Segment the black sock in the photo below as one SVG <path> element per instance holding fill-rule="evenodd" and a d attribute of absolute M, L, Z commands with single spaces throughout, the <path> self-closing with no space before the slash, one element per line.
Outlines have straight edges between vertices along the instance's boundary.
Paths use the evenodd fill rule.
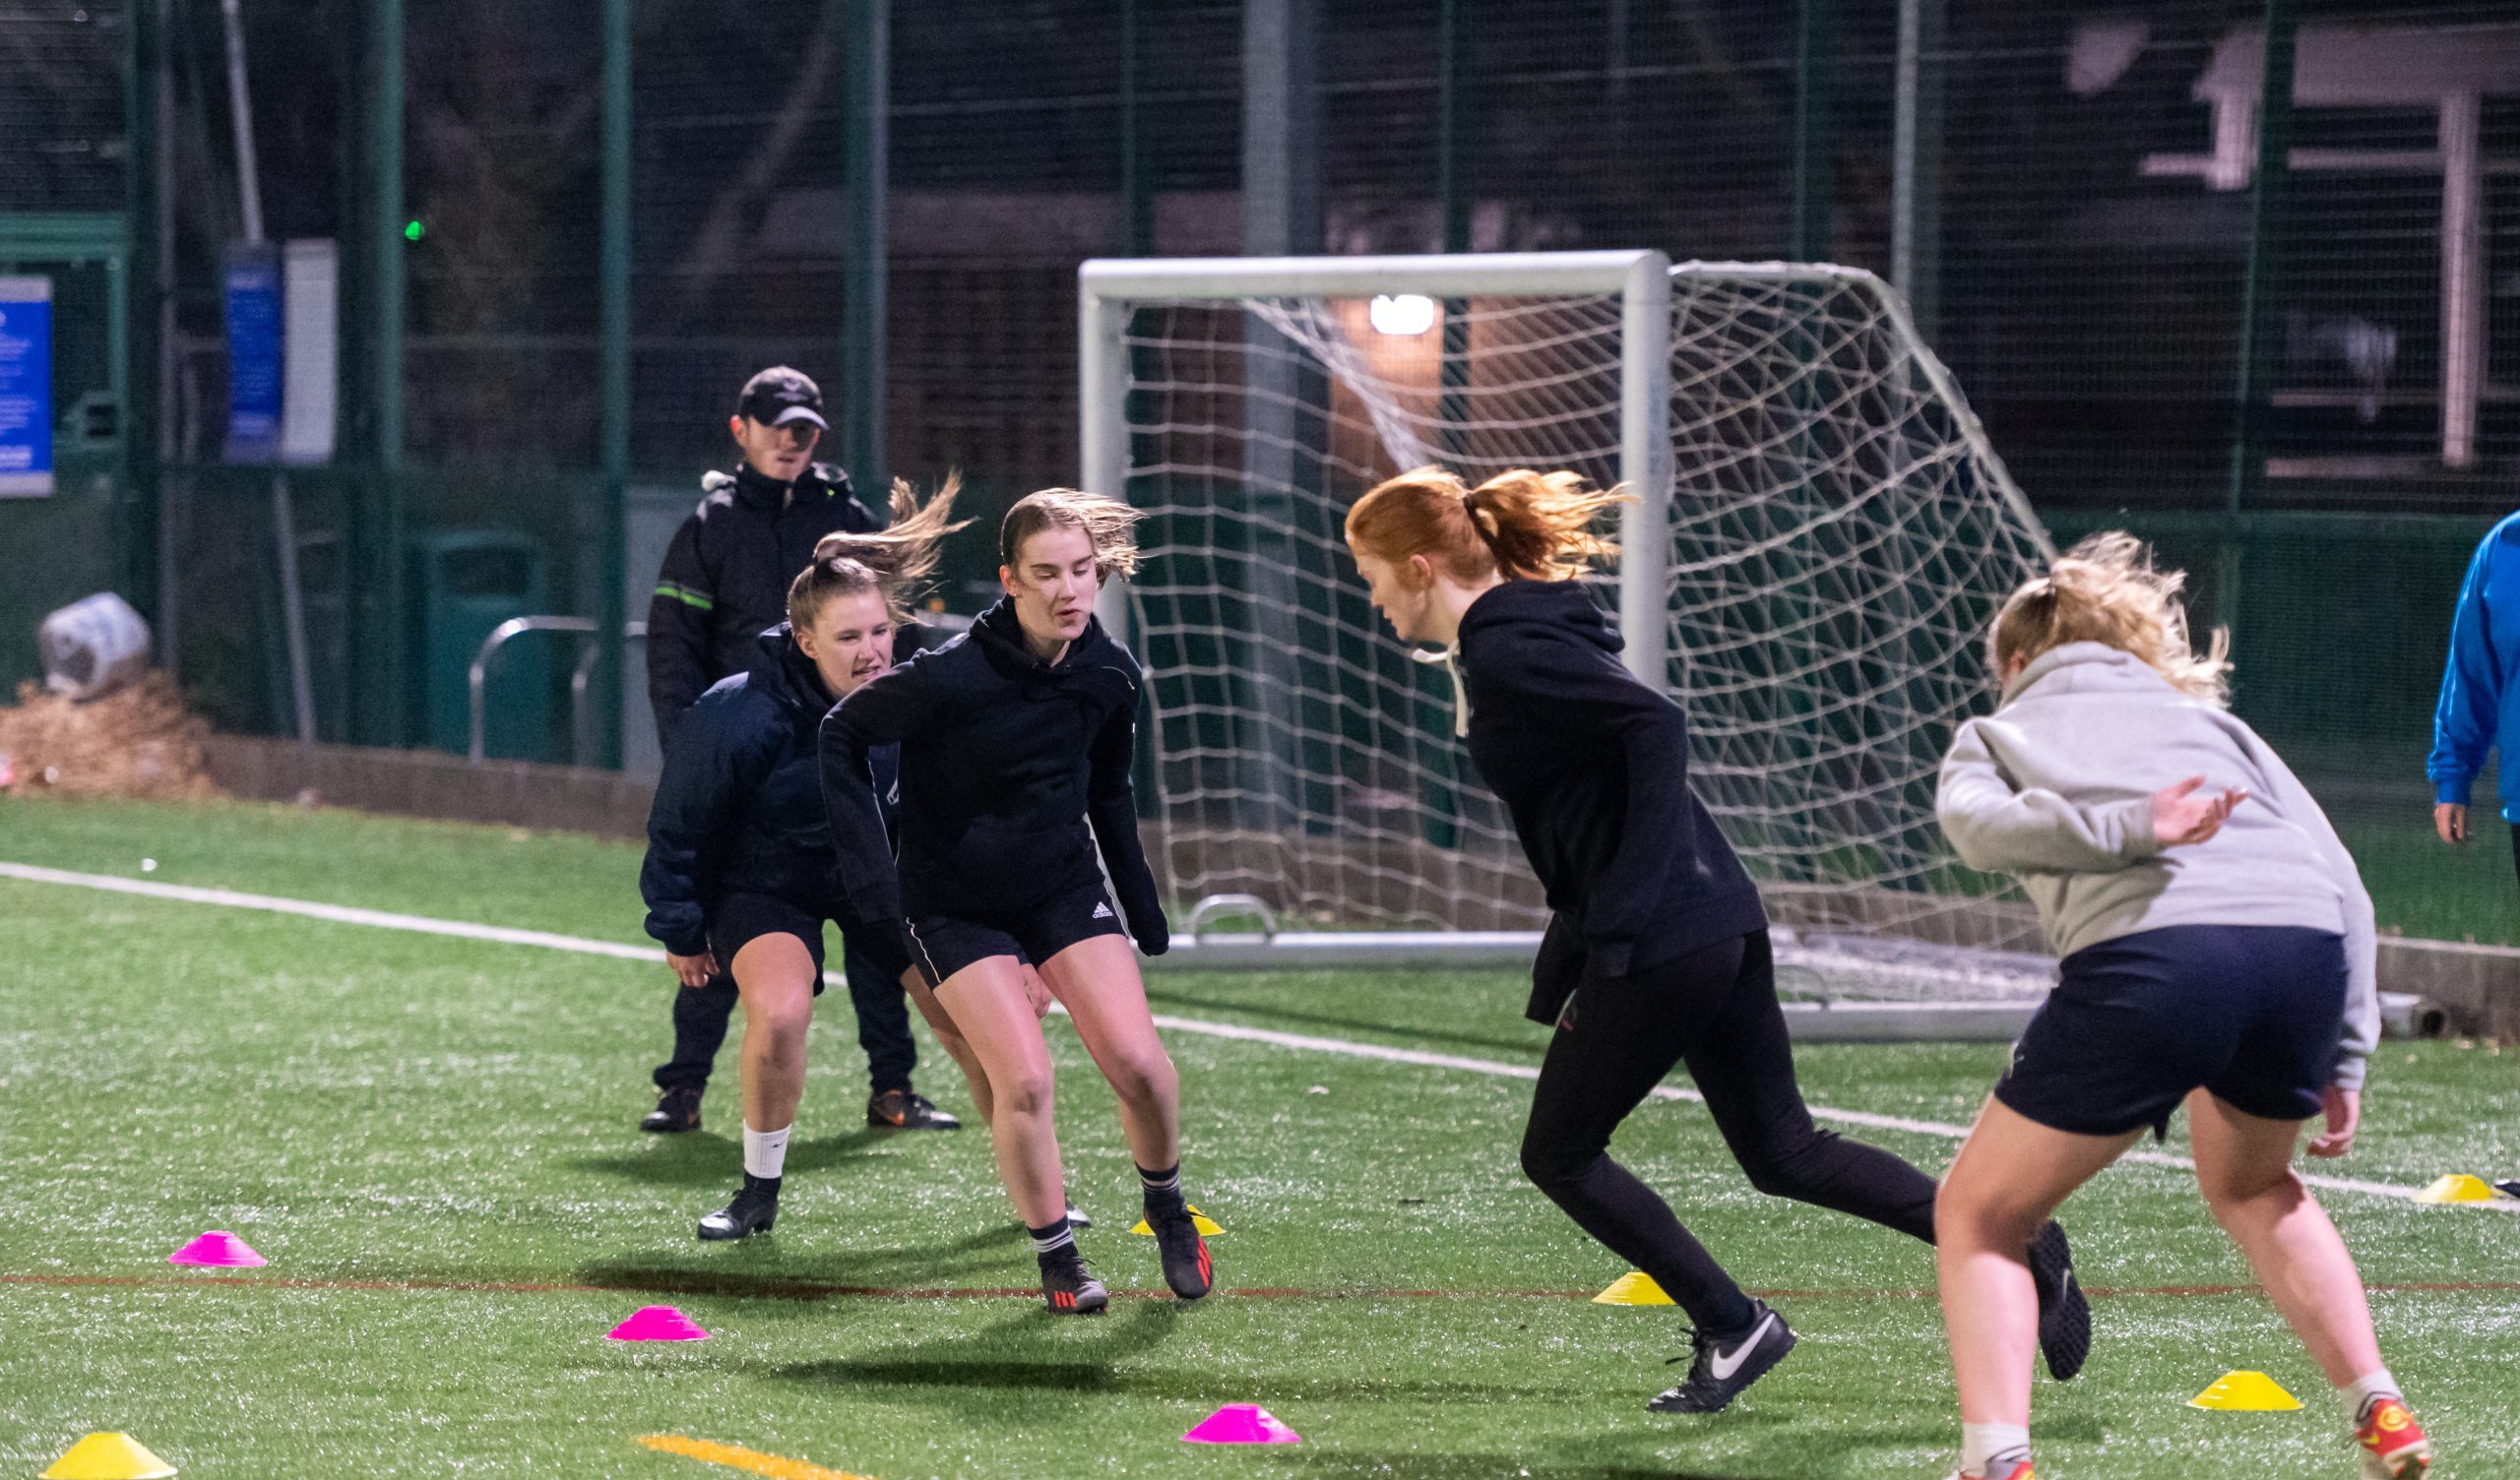
<path fill-rule="evenodd" d="M 1039 1260 L 1044 1266 L 1073 1257 L 1075 1242 L 1069 1219 L 1063 1214 L 1048 1224 L 1028 1228 L 1031 1244 Z"/>
<path fill-rule="evenodd" d="M 1150 1213 L 1176 1214 L 1185 1207 L 1177 1161 L 1173 1166 L 1158 1171 L 1152 1171 L 1142 1166 L 1138 1168 L 1144 1192 L 1144 1203 Z"/>
<path fill-rule="evenodd" d="M 743 1191 L 748 1192 L 765 1192 L 775 1197 L 779 1193 L 784 1179 L 778 1177 L 764 1178 L 745 1172 L 743 1182 Z"/>
<path fill-rule="evenodd" d="M 1721 1327 L 1706 1327 L 1703 1333 L 1720 1347 L 1730 1347 L 1747 1336 L 1757 1324 L 1759 1317 L 1758 1306 L 1744 1295 L 1737 1324 Z"/>

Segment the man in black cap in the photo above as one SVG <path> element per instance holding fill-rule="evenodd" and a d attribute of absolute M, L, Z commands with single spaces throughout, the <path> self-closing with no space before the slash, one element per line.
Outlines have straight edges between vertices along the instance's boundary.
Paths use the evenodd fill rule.
<path fill-rule="evenodd" d="M 826 424 L 818 386 L 792 367 L 763 369 L 746 383 L 728 427 L 743 459 L 734 471 L 705 474 L 705 497 L 678 529 L 663 559 L 648 618 L 647 653 L 650 695 L 662 746 L 671 747 L 675 726 L 692 702 L 721 678 L 751 668 L 761 633 L 784 622 L 788 586 L 811 562 L 816 543 L 829 531 L 869 531 L 877 523 L 854 498 L 846 472 L 810 459 Z M 961 1124 L 911 1088 L 915 1057 L 903 988 L 850 954 L 845 969 L 872 1082 L 867 1121 L 878 1129 L 954 1130 Z M 699 1129 L 699 1104 L 739 995 L 734 980 L 723 971 L 701 988 L 677 988 L 673 999 L 674 1052 L 653 1075 L 661 1098 L 642 1129 L 665 1134 Z"/>

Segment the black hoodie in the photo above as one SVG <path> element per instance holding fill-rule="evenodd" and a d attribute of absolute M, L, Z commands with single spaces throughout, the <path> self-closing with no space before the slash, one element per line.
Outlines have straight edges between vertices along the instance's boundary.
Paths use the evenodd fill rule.
<path fill-rule="evenodd" d="M 1766 920 L 1753 883 L 1687 783 L 1687 724 L 1681 708 L 1629 673 L 1618 660 L 1622 640 L 1578 583 L 1513 581 L 1485 591 L 1467 608 L 1458 631 L 1457 660 L 1470 708 L 1468 747 L 1476 767 L 1506 807 L 1555 916 L 1537 975 L 1532 1017 L 1550 1022 L 1574 981 L 1585 975 L 1618 976 L 1662 965 L 1704 947 L 1765 927 Z"/>
<path fill-rule="evenodd" d="M 1138 832 L 1130 770 L 1142 674 L 1134 658 L 1093 619 L 1056 664 L 1044 664 L 1028 649 L 1010 600 L 1000 599 L 964 635 L 867 683 L 832 709 L 820 728 L 822 787 L 842 855 L 841 882 L 853 913 L 865 918 L 939 915 L 990 923 L 1012 921 L 1061 894 L 1101 883 L 1097 844 L 1134 939 L 1150 956 L 1167 949 L 1168 930 Z M 866 759 L 871 747 L 901 745 L 898 868 L 885 852 Z"/>
<path fill-rule="evenodd" d="M 830 464 L 814 463 L 791 484 L 773 480 L 746 463 L 731 474 L 714 471 L 704 477 L 705 497 L 677 530 L 662 561 L 648 616 L 646 648 L 651 702 L 661 741 L 666 743 L 687 708 L 715 682 L 750 668 L 758 636 L 785 621 L 788 589 L 825 533 L 875 529 L 877 521 L 854 499 L 847 473 Z"/>
<path fill-rule="evenodd" d="M 677 955 L 698 955 L 706 946 L 706 921 L 725 894 L 738 892 L 774 895 L 815 915 L 840 916 L 847 945 L 893 980 L 910 964 L 896 915 L 850 916 L 842 906 L 834 876 L 834 839 L 820 796 L 815 750 L 816 729 L 831 702 L 817 672 L 783 626 L 756 638 L 753 666 L 711 687 L 689 709 L 674 738 L 652 805 L 648 849 L 640 874 L 649 933 Z M 888 747 L 869 758 L 886 796 L 893 790 L 895 755 Z"/>

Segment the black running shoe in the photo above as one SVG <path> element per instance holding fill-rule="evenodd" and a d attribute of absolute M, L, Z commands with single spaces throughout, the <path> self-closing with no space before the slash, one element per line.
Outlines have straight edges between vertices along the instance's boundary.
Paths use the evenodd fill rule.
<path fill-rule="evenodd" d="M 1108 1294 L 1102 1283 L 1092 1274 L 1079 1251 L 1072 1244 L 1039 1258 L 1043 1295 L 1048 1309 L 1056 1314 L 1088 1314 L 1102 1311 L 1108 1305 Z"/>
<path fill-rule="evenodd" d="M 936 1131 L 953 1131 L 961 1129 L 962 1122 L 914 1091 L 895 1089 L 871 1095 L 868 1103 L 867 1122 L 870 1127 L 880 1129 Z"/>
<path fill-rule="evenodd" d="M 641 1129 L 648 1133 L 670 1134 L 698 1131 L 701 1127 L 700 1106 L 705 1086 L 678 1086 L 662 1091 L 656 1108 L 642 1120 Z"/>
<path fill-rule="evenodd" d="M 1065 1214 L 1068 1222 L 1072 1229 L 1080 1230 L 1089 1229 L 1093 1226 L 1093 1221 L 1089 1215 L 1072 1203 L 1065 1205 Z"/>
<path fill-rule="evenodd" d="M 2090 1349 L 2092 1333 L 2090 1307 L 2076 1280 L 2067 1239 L 2059 1224 L 2050 1219 L 2029 1247 L 2029 1265 L 2037 1287 L 2039 1316 L 2038 1340 L 2051 1377 L 2060 1382 L 2072 1379 L 2083 1367 Z"/>
<path fill-rule="evenodd" d="M 1203 1238 L 1196 1228 L 1194 1217 L 1185 1207 L 1177 1206 L 1166 1212 L 1148 1208 L 1147 1220 L 1157 1242 L 1164 1275 L 1174 1295 L 1185 1301 L 1201 1299 L 1211 1290 L 1213 1279 L 1212 1263 Z"/>
<path fill-rule="evenodd" d="M 1746 1332 L 1728 1344 L 1692 1330 L 1691 1364 L 1686 1381 L 1652 1399 L 1648 1405 L 1650 1412 L 1712 1413 L 1726 1408 L 1741 1391 L 1783 1360 L 1797 1340 L 1785 1320 L 1762 1301 L 1752 1300 L 1754 1320 Z"/>
<path fill-rule="evenodd" d="M 698 1224 L 698 1237 L 706 1242 L 742 1239 L 755 1233 L 771 1231 L 776 1218 L 781 1179 L 762 1179 L 746 1173 L 740 1190 L 726 1206 L 704 1216 Z"/>
<path fill-rule="evenodd" d="M 2513 1198 L 2520 1199 L 2520 1177 L 2511 1180 L 2499 1181 L 2493 1184 L 2494 1188 L 2500 1193 Z"/>

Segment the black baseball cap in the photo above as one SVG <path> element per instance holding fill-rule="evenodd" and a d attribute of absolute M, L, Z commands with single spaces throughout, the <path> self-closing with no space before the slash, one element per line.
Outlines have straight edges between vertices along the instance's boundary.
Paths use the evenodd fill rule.
<path fill-rule="evenodd" d="M 760 423 L 775 427 L 802 419 L 828 431 L 828 423 L 821 413 L 822 396 L 814 380 L 788 366 L 774 366 L 758 372 L 746 382 L 738 401 L 738 414 Z"/>

